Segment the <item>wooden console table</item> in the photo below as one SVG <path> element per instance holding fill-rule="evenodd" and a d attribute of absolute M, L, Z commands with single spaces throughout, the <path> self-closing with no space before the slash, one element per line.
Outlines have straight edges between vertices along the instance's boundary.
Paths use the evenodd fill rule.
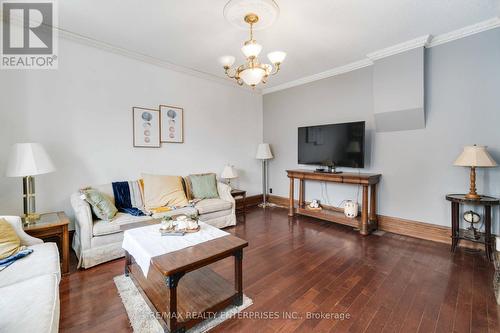
<path fill-rule="evenodd" d="M 289 216 L 292 217 L 296 214 L 308 216 L 355 227 L 359 229 L 360 234 L 367 235 L 377 228 L 376 199 L 376 188 L 381 176 L 380 174 L 358 173 L 337 173 L 339 174 L 318 172 L 310 170 L 286 170 L 290 181 L 289 206 Z M 347 218 L 340 209 L 324 209 L 321 211 L 316 211 L 308 210 L 305 205 L 305 180 L 349 184 L 362 186 L 362 204 L 361 217 L 353 218 Z M 298 207 L 295 209 L 294 192 L 294 183 L 295 179 L 299 179 L 299 190 Z M 368 204 L 368 188 L 370 188 L 370 204 Z"/>

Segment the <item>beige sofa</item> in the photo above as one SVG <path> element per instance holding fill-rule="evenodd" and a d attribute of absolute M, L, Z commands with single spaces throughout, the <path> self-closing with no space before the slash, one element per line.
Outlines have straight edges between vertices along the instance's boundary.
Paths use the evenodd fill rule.
<path fill-rule="evenodd" d="M 71 195 L 71 204 L 74 210 L 75 216 L 75 232 L 72 246 L 79 259 L 79 267 L 88 268 L 99 264 L 105 262 L 116 259 L 124 256 L 124 251 L 121 246 L 123 238 L 122 225 L 136 223 L 150 220 L 161 216 L 140 216 L 138 217 L 123 213 L 119 213 L 110 221 L 94 220 L 90 206 L 86 201 L 82 199 L 80 193 L 77 192 Z M 162 216 L 168 215 L 184 214 L 188 215 L 198 213 L 200 220 L 213 226 L 220 228 L 236 225 L 235 205 L 235 201 L 231 194 L 231 188 L 227 185 L 219 182 L 217 186 L 220 198 L 216 199 L 205 199 L 198 202 L 193 206 L 181 208 L 167 213 L 163 213 Z M 111 183 L 105 185 L 93 187 L 105 194 L 114 202 L 113 192 Z"/>
<path fill-rule="evenodd" d="M 31 254 L 18 260 L 0 272 L 0 332 L 5 333 L 32 332 L 49 333 L 58 332 L 60 307 L 59 296 L 59 284 L 61 276 L 58 250 L 55 243 L 45 243 L 41 240 L 27 235 L 22 228 L 21 218 L 16 216 L 0 216 L 11 224 L 20 238 L 22 244 L 34 250 Z"/>

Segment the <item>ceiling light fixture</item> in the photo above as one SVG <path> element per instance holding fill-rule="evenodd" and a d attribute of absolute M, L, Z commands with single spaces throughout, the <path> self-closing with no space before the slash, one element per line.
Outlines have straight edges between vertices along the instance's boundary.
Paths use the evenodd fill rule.
<path fill-rule="evenodd" d="M 260 63 L 258 56 L 263 48 L 253 37 L 253 32 L 254 26 L 259 20 L 259 15 L 252 13 L 250 13 L 244 16 L 244 21 L 250 25 L 250 39 L 246 41 L 241 49 L 246 58 L 246 62 L 238 67 L 234 68 L 233 67 L 235 60 L 235 56 L 222 56 L 219 60 L 223 67 L 226 75 L 230 78 L 235 80 L 240 85 L 246 84 L 253 87 L 261 83 L 265 84 L 269 76 L 275 74 L 280 70 L 280 66 L 286 57 L 286 53 L 281 51 L 275 51 L 268 54 L 268 58 L 271 63 L 272 64 Z"/>

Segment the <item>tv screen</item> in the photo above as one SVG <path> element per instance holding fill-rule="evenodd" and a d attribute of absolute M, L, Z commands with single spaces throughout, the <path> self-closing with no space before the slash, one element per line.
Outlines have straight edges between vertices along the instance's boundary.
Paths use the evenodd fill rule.
<path fill-rule="evenodd" d="M 357 122 L 301 127 L 298 128 L 298 164 L 323 165 L 328 166 L 333 164 L 340 167 L 364 168 L 364 151 L 365 121 Z"/>

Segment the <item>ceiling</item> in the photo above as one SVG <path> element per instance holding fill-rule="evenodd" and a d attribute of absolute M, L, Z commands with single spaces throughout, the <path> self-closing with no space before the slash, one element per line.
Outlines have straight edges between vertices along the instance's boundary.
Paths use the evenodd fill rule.
<path fill-rule="evenodd" d="M 367 0 L 276 0 L 281 12 L 277 22 L 270 28 L 256 32 L 255 39 L 264 46 L 262 55 L 274 50 L 285 50 L 288 55 L 279 74 L 271 78 L 266 86 L 268 88 L 363 59 L 368 53 L 389 47 L 427 34 L 438 35 L 489 19 L 499 15 L 500 0 L 385 0 L 381 1 Z M 240 48 L 247 37 L 247 32 L 236 28 L 224 20 L 223 10 L 226 0 L 73 0 L 59 2 L 59 26 L 63 29 L 125 49 L 154 57 L 187 68 L 218 76 L 225 77 L 218 61 L 219 56 L 229 54 L 237 56 L 237 64 L 244 61 Z"/>

